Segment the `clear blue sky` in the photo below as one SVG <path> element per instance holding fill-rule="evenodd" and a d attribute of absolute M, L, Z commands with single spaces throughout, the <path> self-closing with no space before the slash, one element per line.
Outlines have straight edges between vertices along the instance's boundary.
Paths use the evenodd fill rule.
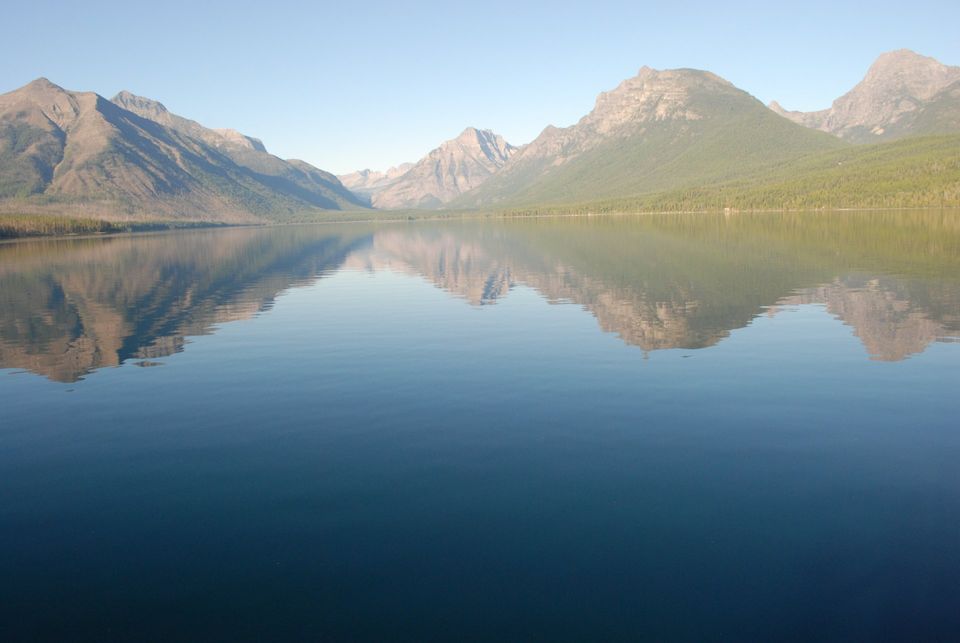
<path fill-rule="evenodd" d="M 109 97 L 123 88 L 162 101 L 173 111 L 212 127 L 231 127 L 263 139 L 269 150 L 282 157 L 301 158 L 338 174 L 367 166 L 376 169 L 417 158 L 469 125 L 493 129 L 517 145 L 532 140 L 547 124 L 570 125 L 591 109 L 597 93 L 612 88 L 646 64 L 656 68 L 694 67 L 713 71 L 766 102 L 774 98 L 790 109 L 819 110 L 853 86 L 880 52 L 905 47 L 955 65 L 960 63 L 960 3 L 955 0 L 886 3 L 798 2 L 727 3 L 606 1 L 529 4 L 519 2 L 352 2 L 327 3 L 169 1 L 142 7 L 133 2 L 47 2 L 34 0 L 6 4 L 0 41 L 0 92 L 9 91 L 41 75 L 69 89 L 92 90 Z"/>

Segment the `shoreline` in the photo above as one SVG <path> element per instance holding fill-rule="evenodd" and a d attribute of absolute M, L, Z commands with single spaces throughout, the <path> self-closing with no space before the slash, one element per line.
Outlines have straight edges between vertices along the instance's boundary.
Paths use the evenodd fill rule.
<path fill-rule="evenodd" d="M 399 223 L 492 219 L 578 218 L 671 215 L 720 215 L 731 216 L 744 214 L 787 213 L 831 213 L 925 211 L 960 211 L 960 208 L 945 206 L 927 206 L 923 207 L 873 207 L 773 208 L 745 209 L 735 208 L 692 210 L 583 211 L 537 211 L 541 208 L 481 212 L 473 211 L 413 211 L 409 210 L 377 211 L 378 215 L 291 221 L 267 221 L 260 223 L 176 222 L 152 222 L 134 223 L 103 220 L 68 219 L 73 223 L 83 226 L 100 226 L 108 229 L 76 232 L 58 232 L 27 231 L 16 234 L 4 234 L 4 215 L 0 215 L 0 244 L 31 240 L 57 240 L 103 238 L 197 230 L 274 227 L 281 226 Z M 47 215 L 38 215 L 38 220 Z M 61 217 L 61 222 L 69 220 Z"/>

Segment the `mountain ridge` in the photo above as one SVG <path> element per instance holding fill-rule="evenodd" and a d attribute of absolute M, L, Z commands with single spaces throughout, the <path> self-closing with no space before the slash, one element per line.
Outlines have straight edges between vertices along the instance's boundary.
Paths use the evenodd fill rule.
<path fill-rule="evenodd" d="M 216 132 L 172 114 L 158 102 L 143 99 L 135 106 L 133 94 L 121 94 L 121 101 L 144 111 L 145 117 L 93 92 L 69 91 L 42 77 L 16 90 L 0 95 L 0 210 L 24 212 L 53 212 L 112 218 L 156 218 L 240 223 L 261 221 L 315 208 L 336 209 L 361 206 L 333 175 L 309 166 L 290 164 L 259 150 L 256 139 Z"/>
<path fill-rule="evenodd" d="M 260 139 L 245 135 L 233 129 L 215 129 L 207 128 L 194 121 L 169 112 L 163 104 L 154 100 L 123 91 L 112 99 L 114 103 L 145 118 L 157 122 L 214 147 L 238 166 L 254 172 L 272 187 L 282 192 L 291 194 L 313 206 L 325 208 L 333 204 L 350 207 L 362 205 L 340 182 L 336 176 L 298 159 L 282 159 L 269 153 Z"/>
<path fill-rule="evenodd" d="M 112 98 L 111 102 L 143 117 L 153 121 L 178 130 L 216 145 L 235 145 L 263 152 L 267 151 L 262 141 L 256 138 L 247 136 L 233 129 L 215 129 L 207 128 L 192 120 L 180 116 L 169 111 L 163 103 L 155 100 L 134 94 L 126 90 L 122 90 Z"/>

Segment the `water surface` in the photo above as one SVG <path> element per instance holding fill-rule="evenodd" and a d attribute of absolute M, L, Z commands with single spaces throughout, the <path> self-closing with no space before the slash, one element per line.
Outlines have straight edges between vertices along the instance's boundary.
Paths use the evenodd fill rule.
<path fill-rule="evenodd" d="M 241 229 L 1 244 L 0 261 L 0 638 L 37 640 L 454 639 L 952 639 L 960 630 L 960 398 L 960 213 L 944 212 L 581 218 Z"/>

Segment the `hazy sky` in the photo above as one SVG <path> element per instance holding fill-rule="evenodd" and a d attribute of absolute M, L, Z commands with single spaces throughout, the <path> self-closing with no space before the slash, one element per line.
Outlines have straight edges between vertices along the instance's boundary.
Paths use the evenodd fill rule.
<path fill-rule="evenodd" d="M 594 1 L 573 3 L 473 2 L 342 2 L 336 3 L 168 1 L 141 8 L 132 2 L 30 2 L 7 3 L 0 47 L 0 92 L 10 91 L 41 75 L 69 89 L 91 90 L 110 97 L 123 88 L 162 101 L 172 111 L 212 127 L 231 127 L 263 139 L 269 151 L 283 157 L 301 158 L 337 174 L 365 167 L 378 169 L 417 158 L 469 125 L 496 130 L 516 145 L 531 141 L 547 124 L 570 125 L 591 109 L 597 94 L 636 74 L 640 66 L 708 68 L 766 102 L 777 98 L 787 109 L 821 109 L 855 84 L 880 52 L 903 47 L 960 65 L 960 1 L 763 3 Z"/>

